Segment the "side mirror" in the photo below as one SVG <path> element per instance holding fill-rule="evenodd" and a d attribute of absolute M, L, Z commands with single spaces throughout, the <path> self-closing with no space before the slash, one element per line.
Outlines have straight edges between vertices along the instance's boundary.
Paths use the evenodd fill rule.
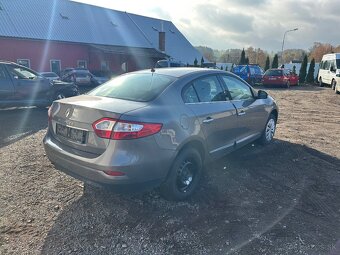
<path fill-rule="evenodd" d="M 268 97 L 268 93 L 262 90 L 259 90 L 258 92 L 257 99 L 267 99 Z"/>

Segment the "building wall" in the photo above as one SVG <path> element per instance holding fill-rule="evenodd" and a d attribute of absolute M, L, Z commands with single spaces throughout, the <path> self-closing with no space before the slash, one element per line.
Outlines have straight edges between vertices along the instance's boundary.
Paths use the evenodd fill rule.
<path fill-rule="evenodd" d="M 100 71 L 110 71 L 111 73 L 118 74 L 153 67 L 155 63 L 158 59 L 152 58 L 145 56 L 137 56 L 120 54 L 101 51 L 85 44 L 46 41 L 2 38 L 0 36 L 0 59 L 14 62 L 18 62 L 19 59 L 28 59 L 30 63 L 30 68 L 39 72 L 47 71 L 51 71 L 51 60 L 60 60 L 60 70 L 71 67 L 78 67 L 78 60 L 85 60 L 87 64 L 87 68 L 91 71 L 95 72 Z"/>
<path fill-rule="evenodd" d="M 50 60 L 60 60 L 61 64 L 61 69 L 68 67 L 77 67 L 77 60 L 85 60 L 89 63 L 89 53 L 88 46 L 86 45 L 67 43 L 46 41 L 28 40 L 14 39 L 0 38 L 0 59 L 15 62 L 19 59 L 30 59 L 30 68 L 37 71 L 51 71 Z"/>

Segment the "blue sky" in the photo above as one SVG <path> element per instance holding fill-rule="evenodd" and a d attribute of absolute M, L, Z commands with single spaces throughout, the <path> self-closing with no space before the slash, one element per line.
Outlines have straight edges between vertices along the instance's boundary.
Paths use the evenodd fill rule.
<path fill-rule="evenodd" d="M 340 36 L 337 30 L 340 24 L 339 5 L 337 0 L 242 0 L 235 1 L 229 0 L 217 0 L 213 1 L 199 0 L 173 0 L 169 1 L 159 0 L 146 0 L 140 1 L 126 0 L 122 1 L 110 0 L 76 0 L 76 1 L 151 17 L 163 19 L 172 21 L 194 46 L 206 46 L 217 49 L 241 48 L 250 46 L 276 52 L 280 51 L 284 32 L 297 27 L 298 31 L 288 33 L 285 42 L 285 48 L 299 48 L 306 49 L 311 48 L 314 42 L 330 43 L 336 46 L 340 44 Z"/>

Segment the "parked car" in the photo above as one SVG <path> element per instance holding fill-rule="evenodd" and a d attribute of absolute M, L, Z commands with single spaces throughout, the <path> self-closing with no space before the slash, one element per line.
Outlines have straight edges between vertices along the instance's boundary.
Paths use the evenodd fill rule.
<path fill-rule="evenodd" d="M 101 85 L 102 84 L 108 81 L 109 79 L 109 78 L 101 76 L 96 76 L 92 75 L 91 78 L 91 84 L 95 86 Z"/>
<path fill-rule="evenodd" d="M 91 85 L 92 83 L 92 74 L 88 71 L 90 70 L 75 69 L 66 73 L 62 78 L 63 81 L 69 82 L 73 82 L 77 85 Z"/>
<path fill-rule="evenodd" d="M 271 68 L 273 69 L 269 69 L 264 73 L 262 81 L 263 86 L 264 85 L 271 85 L 278 86 L 276 85 L 284 86 L 288 88 L 292 85 L 298 85 L 299 83 L 299 77 L 298 75 L 293 73 L 291 70 L 282 68 Z"/>
<path fill-rule="evenodd" d="M 68 67 L 60 71 L 59 75 L 61 78 L 67 74 L 68 73 L 76 69 L 72 67 Z"/>
<path fill-rule="evenodd" d="M 319 84 L 322 88 L 325 85 L 329 86 L 333 89 L 335 89 L 336 85 L 336 77 L 340 75 L 340 53 L 336 53 L 332 54 L 325 54 L 322 58 L 322 60 L 319 66 L 318 78 Z"/>
<path fill-rule="evenodd" d="M 218 158 L 256 140 L 266 144 L 271 142 L 275 132 L 278 115 L 278 108 L 274 100 L 264 91 L 256 91 L 245 82 L 234 74 L 220 70 L 196 68 L 162 68 L 129 73 L 115 78 L 84 95 L 55 101 L 49 110 L 49 121 L 48 130 L 43 142 L 47 156 L 57 168 L 73 176 L 90 184 L 97 184 L 120 190 L 124 188 L 141 188 L 160 186 L 161 193 L 166 199 L 181 200 L 188 198 L 197 188 L 205 161 Z"/>
<path fill-rule="evenodd" d="M 59 81 L 51 81 L 41 76 L 36 72 L 30 69 L 12 62 L 0 61 L 0 106 L 4 107 L 11 106 L 25 106 L 30 105 L 34 106 L 45 107 L 51 104 L 54 99 L 63 98 L 78 95 L 79 93 L 77 86 L 71 83 L 67 83 Z"/>
<path fill-rule="evenodd" d="M 47 79 L 51 80 L 49 81 L 60 80 L 60 78 L 56 73 L 52 72 L 40 72 L 39 74 Z"/>
<path fill-rule="evenodd" d="M 240 77 L 244 80 L 248 82 L 249 84 L 254 85 L 258 83 L 261 83 L 263 74 L 264 72 L 260 66 L 256 65 L 252 65 L 248 64 L 250 65 L 238 65 L 233 68 L 232 72 L 239 76 Z"/>

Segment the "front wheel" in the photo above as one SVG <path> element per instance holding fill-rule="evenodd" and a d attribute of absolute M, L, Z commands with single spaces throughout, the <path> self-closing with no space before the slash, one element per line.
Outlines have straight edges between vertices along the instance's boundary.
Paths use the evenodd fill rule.
<path fill-rule="evenodd" d="M 322 79 L 320 76 L 319 81 L 319 86 L 322 87 L 324 86 L 324 82 L 323 84 Z"/>
<path fill-rule="evenodd" d="M 268 119 L 264 130 L 259 140 L 260 143 L 263 144 L 268 144 L 271 142 L 272 142 L 276 129 L 276 119 L 274 115 L 272 114 L 271 113 Z"/>
<path fill-rule="evenodd" d="M 203 167 L 202 158 L 200 154 L 196 149 L 192 148 L 187 148 L 182 151 L 178 155 L 173 163 L 168 176 L 165 182 L 161 185 L 160 190 L 161 195 L 166 199 L 171 200 L 179 201 L 184 200 L 188 198 L 193 194 L 197 187 L 201 176 Z"/>

